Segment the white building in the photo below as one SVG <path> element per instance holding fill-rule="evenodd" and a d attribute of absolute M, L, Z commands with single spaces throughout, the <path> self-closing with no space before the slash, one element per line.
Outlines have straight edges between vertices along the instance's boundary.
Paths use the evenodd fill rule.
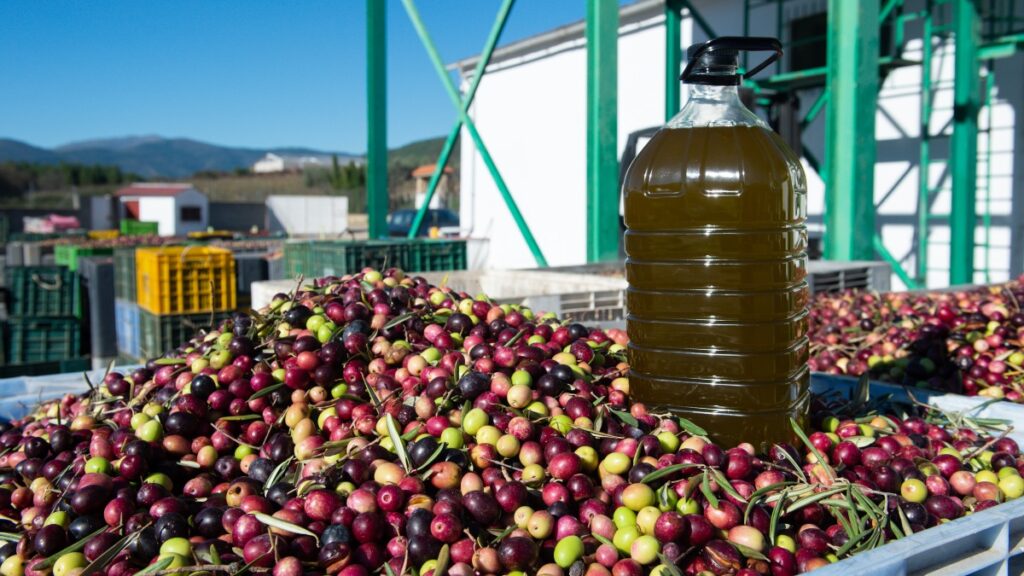
<path fill-rule="evenodd" d="M 333 160 L 331 156 L 294 156 L 280 155 L 272 153 L 267 153 L 264 157 L 254 163 L 252 167 L 252 172 L 257 174 L 278 173 L 289 171 L 300 171 L 307 168 L 331 168 Z"/>
<path fill-rule="evenodd" d="M 337 236 L 348 230 L 348 198 L 342 196 L 272 195 L 266 199 L 268 221 L 266 227 L 271 232 L 285 232 L 291 236 Z"/>
<path fill-rule="evenodd" d="M 206 196 L 190 184 L 168 183 L 137 183 L 119 190 L 114 194 L 118 200 L 119 218 L 158 222 L 158 233 L 162 236 L 178 236 L 207 229 L 209 218 L 209 203 Z"/>
<path fill-rule="evenodd" d="M 476 94 L 470 114 L 550 265 L 572 265 L 586 262 L 586 50 L 583 21 L 501 47 L 494 54 Z M 1024 154 L 1015 152 L 1024 138 L 1023 124 L 1016 121 L 1024 100 L 1024 54 L 996 60 L 992 103 L 981 110 L 979 122 L 978 215 L 991 214 L 990 228 L 977 228 L 976 281 L 1000 281 L 1024 271 L 1024 177 Z M 917 244 L 918 160 L 920 125 L 921 65 L 890 69 L 880 83 L 876 124 L 877 154 L 875 177 L 876 222 L 886 247 L 909 270 L 913 270 Z M 621 154 L 631 133 L 664 124 L 665 41 L 663 0 L 642 0 L 621 8 L 618 50 L 618 149 Z M 471 261 L 490 268 L 530 267 L 536 265 L 468 133 L 463 133 L 460 178 L 462 228 L 472 236 L 492 239 Z M 936 192 L 931 210 L 934 217 L 927 242 L 929 287 L 948 285 L 950 180 L 946 164 L 953 109 L 953 39 L 933 44 L 932 160 L 927 178 Z M 717 35 L 743 34 L 743 0 L 691 0 Z M 820 17 L 828 9 L 826 0 L 791 0 L 780 8 L 784 45 L 793 39 L 794 21 L 806 26 L 809 17 Z M 821 227 L 825 188 L 817 174 L 805 163 L 809 184 L 809 227 Z M 774 37 L 777 29 L 776 4 L 771 3 L 751 14 L 749 35 Z M 823 159 L 825 114 L 819 114 L 803 131 L 803 144 L 815 157 Z M 707 38 L 686 12 L 681 25 L 681 49 Z M 910 23 L 902 59 L 921 60 L 920 27 Z M 466 89 L 476 63 L 475 57 L 455 63 Z M 809 87 L 799 93 L 804 114 L 821 89 Z M 906 0 L 905 13 L 923 8 L 923 1 Z M 797 50 L 783 58 L 781 71 L 789 70 Z M 824 47 L 805 47 L 801 59 L 817 49 L 824 59 Z M 893 287 L 903 286 L 894 276 Z M 796 36 L 807 36 L 801 27 Z"/>

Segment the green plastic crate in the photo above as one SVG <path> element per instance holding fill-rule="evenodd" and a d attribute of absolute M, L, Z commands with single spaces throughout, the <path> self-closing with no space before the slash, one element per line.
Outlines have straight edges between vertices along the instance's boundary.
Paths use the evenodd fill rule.
<path fill-rule="evenodd" d="M 309 258 L 310 248 L 313 242 L 304 240 L 293 240 L 285 243 L 284 248 L 284 273 L 286 278 L 296 278 L 301 275 L 309 276 L 311 271 Z"/>
<path fill-rule="evenodd" d="M 75 318 L 31 318 L 22 317 L 9 319 L 10 346 L 9 363 L 16 364 L 57 361 L 78 357 L 81 353 L 81 323 Z"/>
<path fill-rule="evenodd" d="M 91 368 L 89 359 L 84 357 L 58 361 L 44 362 L 10 365 L 0 365 L 0 378 L 10 378 L 24 376 L 39 376 L 63 373 L 88 371 Z"/>
<path fill-rule="evenodd" d="M 465 240 L 452 240 L 441 239 L 437 240 L 412 240 L 404 245 L 403 261 L 401 266 L 405 271 L 414 272 L 425 272 L 459 270 L 465 270 L 467 266 L 467 246 Z"/>
<path fill-rule="evenodd" d="M 43 233 L 21 232 L 16 232 L 9 235 L 9 241 L 27 242 L 31 242 L 55 239 L 60 238 L 62 234 L 54 233 Z"/>
<path fill-rule="evenodd" d="M 140 308 L 139 313 L 139 325 L 140 335 L 139 342 L 140 354 L 142 358 L 149 358 L 160 357 L 165 353 L 175 349 L 189 340 L 200 330 L 208 330 L 230 316 L 230 312 L 224 312 L 177 315 L 157 315 Z"/>
<path fill-rule="evenodd" d="M 71 244 L 60 244 L 55 247 L 54 254 L 55 264 L 68 267 L 69 271 L 78 271 L 78 264 L 80 259 L 95 256 L 108 256 L 113 254 L 113 247 L 105 247 L 82 246 Z"/>
<path fill-rule="evenodd" d="M 133 236 L 158 235 L 159 223 L 154 221 L 141 221 L 128 219 L 120 220 L 120 230 L 123 236 Z"/>
<path fill-rule="evenodd" d="M 310 246 L 309 261 L 309 271 L 307 277 L 338 276 L 355 273 L 368 266 L 380 269 L 392 266 L 401 266 L 404 249 L 401 243 L 372 241 L 358 242 L 334 241 L 330 242 L 316 242 Z"/>
<path fill-rule="evenodd" d="M 82 306 L 80 285 L 78 274 L 63 266 L 17 266 L 5 269 L 5 278 L 12 300 L 11 316 L 33 318 L 58 317 L 81 317 Z"/>
<path fill-rule="evenodd" d="M 135 264 L 135 248 L 118 248 L 113 251 L 114 261 L 115 298 L 132 302 L 136 302 L 137 298 L 136 296 L 137 284 Z"/>

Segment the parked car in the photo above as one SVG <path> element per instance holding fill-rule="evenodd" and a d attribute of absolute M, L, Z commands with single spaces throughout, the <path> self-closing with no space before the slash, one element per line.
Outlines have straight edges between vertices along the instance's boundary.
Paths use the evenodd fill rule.
<path fill-rule="evenodd" d="M 459 224 L 459 215 L 448 209 L 429 209 L 416 236 L 423 237 L 429 236 L 431 228 L 457 228 Z M 414 221 L 417 211 L 412 209 L 404 209 L 395 211 L 388 215 L 388 225 L 389 235 L 393 237 L 406 237 Z"/>

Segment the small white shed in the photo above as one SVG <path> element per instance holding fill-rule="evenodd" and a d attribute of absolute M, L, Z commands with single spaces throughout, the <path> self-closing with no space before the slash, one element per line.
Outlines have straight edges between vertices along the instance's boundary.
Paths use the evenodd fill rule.
<path fill-rule="evenodd" d="M 119 190 L 115 194 L 119 202 L 118 208 L 120 218 L 137 220 L 158 222 L 158 234 L 162 236 L 171 236 L 184 235 L 190 232 L 206 231 L 209 219 L 209 203 L 207 197 L 192 185 L 185 183 L 137 183 Z"/>

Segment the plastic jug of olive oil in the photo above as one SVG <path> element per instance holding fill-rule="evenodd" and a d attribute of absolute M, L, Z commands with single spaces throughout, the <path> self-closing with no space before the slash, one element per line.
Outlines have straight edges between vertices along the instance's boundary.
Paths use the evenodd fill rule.
<path fill-rule="evenodd" d="M 795 438 L 789 418 L 804 424 L 809 406 L 806 258 L 806 180 L 798 158 L 768 126 L 739 101 L 738 52 L 769 51 L 773 56 L 746 74 L 748 78 L 778 58 L 782 51 L 778 40 L 768 38 L 723 37 L 690 47 L 682 81 L 690 86 L 690 98 L 681 111 L 659 131 L 633 161 L 624 180 L 625 237 L 629 344 L 631 360 L 630 388 L 635 398 L 653 409 L 667 410 L 705 427 L 712 439 L 729 447 L 745 440 L 759 449 Z"/>

